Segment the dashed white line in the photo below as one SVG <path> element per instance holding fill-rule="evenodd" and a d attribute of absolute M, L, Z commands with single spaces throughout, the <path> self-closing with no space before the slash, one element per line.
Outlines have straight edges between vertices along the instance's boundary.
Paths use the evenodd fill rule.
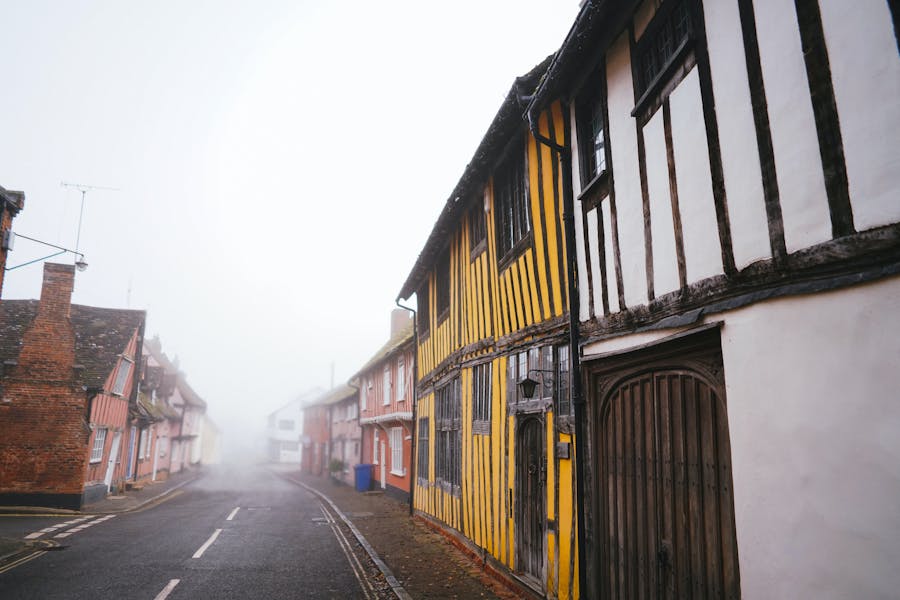
<path fill-rule="evenodd" d="M 232 521 L 237 513 L 240 509 L 240 507 L 236 507 L 228 516 L 226 520 L 228 521 Z"/>
<path fill-rule="evenodd" d="M 159 593 L 154 600 L 165 600 L 167 597 L 178 584 L 180 581 L 180 579 L 172 579 Z"/>
<path fill-rule="evenodd" d="M 209 539 L 195 552 L 192 558 L 196 559 L 201 557 L 205 551 L 209 548 L 216 539 L 220 533 L 221 533 L 222 529 L 216 529 Z"/>

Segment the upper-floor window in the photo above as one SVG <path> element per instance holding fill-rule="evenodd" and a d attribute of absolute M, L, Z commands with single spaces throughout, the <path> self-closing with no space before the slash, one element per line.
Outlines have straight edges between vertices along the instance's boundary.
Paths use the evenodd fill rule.
<path fill-rule="evenodd" d="M 369 382 L 368 378 L 362 378 L 361 383 L 360 398 L 361 410 L 365 411 L 368 410 L 368 398 Z"/>
<path fill-rule="evenodd" d="M 405 400 L 406 390 L 405 360 L 403 355 L 398 357 L 397 370 L 397 392 L 396 394 L 398 402 Z"/>
<path fill-rule="evenodd" d="M 451 290 L 451 281 L 450 259 L 449 248 L 442 253 L 437 265 L 436 290 L 436 304 L 437 318 L 438 322 L 442 321 L 449 313 Z"/>
<path fill-rule="evenodd" d="M 356 404 L 351 403 L 347 405 L 346 414 L 346 420 L 353 420 L 357 418 L 358 414 L 357 408 Z"/>
<path fill-rule="evenodd" d="M 485 215 L 482 209 L 481 203 L 477 203 L 469 212 L 468 216 L 470 239 L 470 251 L 473 258 L 486 249 L 486 236 Z"/>
<path fill-rule="evenodd" d="M 557 414 L 559 417 L 570 416 L 573 414 L 573 406 L 571 400 L 570 371 L 569 346 L 565 345 L 557 346 L 556 377 Z"/>
<path fill-rule="evenodd" d="M 293 420 L 283 419 L 278 421 L 278 428 L 281 430 L 294 430 L 295 423 Z"/>
<path fill-rule="evenodd" d="M 429 303 L 428 284 L 427 280 L 416 293 L 417 299 L 417 327 L 419 336 L 425 336 L 429 332 L 430 320 Z"/>
<path fill-rule="evenodd" d="M 391 371 L 390 366 L 385 366 L 383 374 L 383 405 L 388 406 L 392 399 L 391 394 L 392 390 Z"/>
<path fill-rule="evenodd" d="M 578 134 L 581 178 L 583 189 L 607 171 L 606 150 L 605 111 L 603 102 L 602 87 L 594 82 L 591 87 L 578 102 L 578 121 L 577 130 Z"/>
<path fill-rule="evenodd" d="M 129 358 L 123 357 L 119 364 L 112 391 L 113 394 L 122 395 L 124 391 L 127 380 L 131 372 L 133 365 L 133 363 Z"/>
<path fill-rule="evenodd" d="M 491 372 L 492 370 L 491 363 L 486 363 L 473 367 L 472 372 L 473 429 L 473 433 L 490 434 L 491 406 Z"/>
<path fill-rule="evenodd" d="M 495 211 L 495 221 L 498 255 L 501 259 L 511 252 L 520 241 L 526 238 L 530 231 L 530 225 L 525 180 L 525 157 L 523 151 L 514 152 L 506 159 L 497 170 L 494 177 Z"/>
<path fill-rule="evenodd" d="M 637 109 L 649 104 L 649 99 L 654 96 L 665 96 L 674 85 L 668 82 L 677 77 L 676 83 L 683 77 L 686 70 L 676 68 L 693 54 L 688 52 L 693 31 L 687 0 L 670 0 L 661 5 L 637 43 L 635 64 L 638 96 Z"/>

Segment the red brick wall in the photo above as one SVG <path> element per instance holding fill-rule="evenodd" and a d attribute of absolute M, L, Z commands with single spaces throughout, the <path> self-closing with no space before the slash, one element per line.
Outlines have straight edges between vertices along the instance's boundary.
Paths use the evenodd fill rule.
<path fill-rule="evenodd" d="M 19 496 L 31 494 L 42 504 L 70 505 L 81 496 L 87 459 L 86 450 L 89 434 L 85 422 L 86 398 L 80 379 L 74 372 L 74 331 L 69 318 L 69 305 L 74 282 L 74 267 L 70 265 L 45 264 L 40 307 L 33 323 L 25 333 L 17 365 L 4 367 L 3 395 L 7 402 L 0 403 L 0 500 L 6 502 Z"/>

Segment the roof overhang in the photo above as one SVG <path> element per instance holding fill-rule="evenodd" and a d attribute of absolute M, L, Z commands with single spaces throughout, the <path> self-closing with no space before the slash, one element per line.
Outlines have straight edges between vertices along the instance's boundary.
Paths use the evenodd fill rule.
<path fill-rule="evenodd" d="M 410 410 L 406 412 L 396 412 L 379 415 L 372 417 L 367 417 L 363 418 L 361 417 L 359 421 L 361 425 L 370 424 L 379 424 L 392 421 L 413 421 L 413 414 Z"/>

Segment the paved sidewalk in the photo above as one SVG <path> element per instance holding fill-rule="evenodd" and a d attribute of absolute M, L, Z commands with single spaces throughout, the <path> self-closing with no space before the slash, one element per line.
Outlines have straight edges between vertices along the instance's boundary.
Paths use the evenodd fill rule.
<path fill-rule="evenodd" d="M 486 573 L 443 536 L 432 531 L 409 516 L 409 505 L 380 493 L 359 493 L 349 486 L 337 483 L 326 477 L 318 477 L 302 474 L 296 468 L 288 469 L 273 466 L 272 470 L 284 477 L 302 482 L 330 498 L 349 519 L 371 545 L 409 595 L 415 599 L 464 599 L 479 598 L 508 600 L 518 597 Z"/>
<path fill-rule="evenodd" d="M 204 472 L 202 468 L 196 467 L 171 475 L 165 481 L 143 482 L 141 490 L 132 490 L 126 491 L 119 495 L 109 496 L 95 503 L 84 505 L 81 512 L 95 514 L 123 513 L 141 508 L 173 493 L 180 488 L 202 477 Z"/>

